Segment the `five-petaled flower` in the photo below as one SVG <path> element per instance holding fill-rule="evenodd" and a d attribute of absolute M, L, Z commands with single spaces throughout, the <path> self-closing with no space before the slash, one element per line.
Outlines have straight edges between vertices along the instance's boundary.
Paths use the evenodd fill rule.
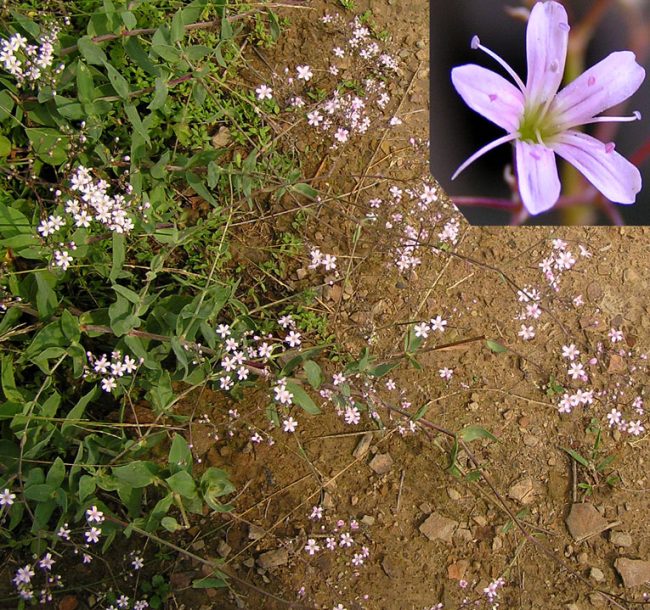
<path fill-rule="evenodd" d="M 559 199 L 561 187 L 555 158 L 556 154 L 575 166 L 606 198 L 617 203 L 632 204 L 641 187 L 641 177 L 637 168 L 614 150 L 614 143 L 604 143 L 577 130 L 580 125 L 600 122 L 631 121 L 640 119 L 639 112 L 627 117 L 597 116 L 604 111 L 627 99 L 638 90 L 645 77 L 645 71 L 635 60 L 635 55 L 630 51 L 613 52 L 558 92 L 563 77 L 570 29 L 564 7 L 557 2 L 550 0 L 535 4 L 529 18 L 526 41 L 528 70 L 526 85 L 503 59 L 482 45 L 476 35 L 472 41 L 472 48 L 481 49 L 502 65 L 515 82 L 515 86 L 491 70 L 472 64 L 457 67 L 452 70 L 453 85 L 466 103 L 474 110 L 506 130 L 507 134 L 488 144 L 467 159 L 454 174 L 454 178 L 470 164 L 488 151 L 506 142 L 515 142 L 516 168 L 521 201 L 529 213 L 535 215 L 552 208 Z"/>

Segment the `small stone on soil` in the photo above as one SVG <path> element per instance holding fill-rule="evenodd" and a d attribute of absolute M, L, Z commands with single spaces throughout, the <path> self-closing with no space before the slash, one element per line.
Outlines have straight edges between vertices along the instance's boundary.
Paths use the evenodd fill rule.
<path fill-rule="evenodd" d="M 232 549 L 232 548 L 225 540 L 221 540 L 218 545 L 217 548 L 217 552 L 222 558 L 226 558 L 230 553 Z"/>
<path fill-rule="evenodd" d="M 592 536 L 602 532 L 607 528 L 608 522 L 597 510 L 591 503 L 576 503 L 572 505 L 570 513 L 566 520 L 567 527 L 572 537 L 577 540 Z"/>
<path fill-rule="evenodd" d="M 369 432 L 361 437 L 355 448 L 353 452 L 353 457 L 358 459 L 363 457 L 368 451 L 373 438 L 373 433 Z"/>
<path fill-rule="evenodd" d="M 267 569 L 288 564 L 288 551 L 284 548 L 275 550 L 269 551 L 262 554 L 257 558 L 257 562 L 260 567 Z"/>
<path fill-rule="evenodd" d="M 249 527 L 249 531 L 248 538 L 251 540 L 258 540 L 265 536 L 265 530 L 257 525 L 251 524 Z"/>
<path fill-rule="evenodd" d="M 633 587 L 638 586 L 650 581 L 650 561 L 636 560 L 625 558 L 618 558 L 615 563 L 615 567 L 622 579 L 625 587 Z"/>
<path fill-rule="evenodd" d="M 393 461 L 392 457 L 387 453 L 383 454 L 378 454 L 373 457 L 369 464 L 370 468 L 377 474 L 380 475 L 387 474 L 392 469 Z"/>
<path fill-rule="evenodd" d="M 610 542 L 614 545 L 618 547 L 628 547 L 632 546 L 632 538 L 630 534 L 622 532 L 613 531 L 610 535 Z"/>
<path fill-rule="evenodd" d="M 449 578 L 455 580 L 462 580 L 465 576 L 466 572 L 470 565 L 468 560 L 459 560 L 454 563 L 450 564 L 447 569 Z"/>
<path fill-rule="evenodd" d="M 433 513 L 419 526 L 419 531 L 423 534 L 430 540 L 442 540 L 446 542 L 452 542 L 453 534 L 459 524 L 455 521 L 434 513 Z"/>
<path fill-rule="evenodd" d="M 508 491 L 508 496 L 513 499 L 522 504 L 529 504 L 533 502 L 535 493 L 534 486 L 532 478 L 525 478 L 513 484 Z"/>
<path fill-rule="evenodd" d="M 599 568 L 593 567 L 592 567 L 589 575 L 593 580 L 597 582 L 601 582 L 604 580 L 605 576 L 603 572 Z"/>

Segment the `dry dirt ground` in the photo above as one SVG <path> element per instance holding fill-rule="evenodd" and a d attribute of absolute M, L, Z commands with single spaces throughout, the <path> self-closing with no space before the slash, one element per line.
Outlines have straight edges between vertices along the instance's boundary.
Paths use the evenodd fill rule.
<path fill-rule="evenodd" d="M 389 264 L 391 235 L 370 228 L 354 240 L 353 204 L 363 207 L 358 197 L 327 207 L 310 228 L 316 245 L 339 256 L 347 281 L 340 289 L 325 289 L 313 307 L 328 314 L 336 337 L 354 353 L 371 341 L 373 352 L 384 357 L 397 353 L 409 323 L 441 315 L 449 321 L 445 333 L 431 338 L 426 347 L 462 343 L 422 354 L 423 371 L 403 366 L 391 375 L 403 393 L 391 400 L 411 402 L 410 413 L 427 403 L 426 420 L 451 431 L 478 424 L 498 438 L 473 441 L 469 446 L 486 477 L 463 477 L 477 466 L 461 451 L 459 479 L 447 473 L 451 443 L 446 435 L 430 430 L 402 436 L 394 430 L 379 430 L 364 419 L 359 426 L 346 426 L 330 407 L 319 417 L 302 416 L 295 435 L 277 433 L 275 446 L 252 446 L 238 433 L 215 444 L 209 437 L 212 427 L 193 426 L 194 443 L 207 463 L 228 467 L 239 490 L 232 515 L 205 518 L 185 544 L 204 557 L 222 557 L 229 572 L 276 597 L 268 597 L 235 582 L 232 590 L 192 592 L 188 585 L 198 566 L 180 559 L 173 577 L 176 603 L 200 610 L 228 608 L 272 609 L 288 607 L 279 597 L 300 607 L 381 610 L 420 610 L 432 608 L 490 607 L 482 590 L 499 577 L 505 579 L 498 596 L 499 608 L 540 609 L 641 608 L 650 575 L 649 564 L 626 564 L 622 559 L 650 561 L 647 489 L 648 436 L 612 432 L 604 418 L 614 405 L 629 405 L 648 383 L 644 352 L 649 348 L 650 321 L 647 298 L 650 276 L 647 263 L 649 230 L 642 228 L 477 228 L 461 223 L 459 244 L 450 251 L 423 250 L 418 270 L 401 274 Z M 368 189 L 361 202 L 394 184 L 416 184 L 425 172 L 426 159 L 407 150 L 409 137 L 427 138 L 427 0 L 357 2 L 359 12 L 371 7 L 377 24 L 388 29 L 403 61 L 401 76 L 390 86 L 403 123 L 386 137 L 374 132 L 344 155 L 307 159 L 324 178 L 318 186 L 331 193 Z M 317 66 L 324 53 L 323 30 L 317 19 L 327 12 L 342 12 L 336 1 L 308 3 L 311 10 L 286 10 L 293 24 L 278 48 L 263 53 L 266 64 L 278 70 L 294 61 Z M 569 388 L 588 387 L 569 378 L 561 347 L 573 343 L 580 350 L 597 398 L 592 405 L 559 415 L 552 379 Z M 553 250 L 552 239 L 564 239 L 578 263 L 562 275 L 559 291 L 549 290 L 538 263 Z M 540 288 L 542 315 L 534 322 L 517 319 L 524 307 L 516 291 L 525 286 Z M 324 548 L 327 535 L 353 534 L 355 547 L 309 554 L 303 549 L 311 537 Z M 264 398 L 252 394 L 240 407 L 242 420 L 265 428 Z M 223 400 L 204 392 L 193 406 L 207 413 L 218 428 L 225 425 Z M 518 334 L 523 323 L 534 323 L 536 338 L 525 341 Z M 611 327 L 623 330 L 625 340 L 613 346 L 607 335 Z M 352 565 L 352 558 L 365 545 L 370 551 L 362 566 Z M 481 336 L 508 347 L 508 352 L 493 353 Z M 309 519 L 313 505 L 324 507 L 322 520 Z M 437 372 L 445 366 L 454 370 L 448 383 Z M 564 449 L 576 451 L 588 465 L 577 463 Z M 365 453 L 354 452 L 362 438 L 370 442 Z M 580 244 L 592 255 L 579 257 Z M 359 529 L 349 530 L 352 519 L 359 521 Z M 609 455 L 616 459 L 595 469 Z"/>

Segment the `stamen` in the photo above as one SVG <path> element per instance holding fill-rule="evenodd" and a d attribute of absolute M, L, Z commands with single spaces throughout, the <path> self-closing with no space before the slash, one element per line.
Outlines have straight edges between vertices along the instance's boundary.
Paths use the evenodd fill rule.
<path fill-rule="evenodd" d="M 452 177 L 453 180 L 472 163 L 486 153 L 495 148 L 503 144 L 518 138 L 520 134 L 516 132 L 501 137 L 488 144 L 480 149 L 468 158 L 455 172 Z"/>
<path fill-rule="evenodd" d="M 641 120 L 641 113 L 638 111 L 634 111 L 632 116 L 604 116 L 596 117 L 588 121 L 582 122 L 580 124 L 602 123 L 607 122 L 631 122 Z"/>
<path fill-rule="evenodd" d="M 498 62 L 508 73 L 513 79 L 521 91 L 525 94 L 525 86 L 521 79 L 509 65 L 508 63 L 495 53 L 481 44 L 478 36 L 473 36 L 471 43 L 471 48 L 475 50 L 480 49 Z"/>

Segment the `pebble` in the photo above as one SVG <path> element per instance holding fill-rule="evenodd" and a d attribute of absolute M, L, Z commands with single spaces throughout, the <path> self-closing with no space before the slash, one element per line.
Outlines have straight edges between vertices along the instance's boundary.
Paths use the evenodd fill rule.
<path fill-rule="evenodd" d="M 264 537 L 266 531 L 261 527 L 254 524 L 250 524 L 249 529 L 248 538 L 251 540 L 258 540 Z"/>
<path fill-rule="evenodd" d="M 226 558 L 230 553 L 232 549 L 232 548 L 225 540 L 221 540 L 218 545 L 217 548 L 217 552 L 222 558 Z"/>
<path fill-rule="evenodd" d="M 590 578 L 597 582 L 602 582 L 605 578 L 605 577 L 604 573 L 600 569 L 596 567 L 592 567 L 589 574 Z"/>
<path fill-rule="evenodd" d="M 436 513 L 432 513 L 419 527 L 419 531 L 430 540 L 440 540 L 451 543 L 452 541 L 453 535 L 459 524 L 458 522 L 440 515 Z"/>
<path fill-rule="evenodd" d="M 368 451 L 372 442 L 373 436 L 373 432 L 366 432 L 361 438 L 358 442 L 353 452 L 353 457 L 358 459 L 363 457 Z"/>
<path fill-rule="evenodd" d="M 462 498 L 462 494 L 455 489 L 454 488 L 450 488 L 446 491 L 450 499 L 454 501 L 458 501 Z"/>
<path fill-rule="evenodd" d="M 614 545 L 618 547 L 628 547 L 632 546 L 632 538 L 630 534 L 622 532 L 612 531 L 610 535 L 610 542 Z"/>
<path fill-rule="evenodd" d="M 532 478 L 528 477 L 521 480 L 511 485 L 508 491 L 508 496 L 520 503 L 525 505 L 533 502 L 535 494 L 534 486 Z"/>
<path fill-rule="evenodd" d="M 268 569 L 288 564 L 288 551 L 284 548 L 274 550 L 268 551 L 260 555 L 257 559 L 257 563 L 261 568 Z"/>
<path fill-rule="evenodd" d="M 383 454 L 376 454 L 373 458 L 369 463 L 370 468 L 377 474 L 380 475 L 386 474 L 391 471 L 393 464 L 393 460 L 389 453 Z"/>
<path fill-rule="evenodd" d="M 650 561 L 636 560 L 625 558 L 618 558 L 614 564 L 623 581 L 624 586 L 628 588 L 641 585 L 650 581 Z"/>
<path fill-rule="evenodd" d="M 604 531 L 608 524 L 607 520 L 603 517 L 591 503 L 573 503 L 570 513 L 566 520 L 567 527 L 572 537 L 577 540 L 592 536 Z"/>

